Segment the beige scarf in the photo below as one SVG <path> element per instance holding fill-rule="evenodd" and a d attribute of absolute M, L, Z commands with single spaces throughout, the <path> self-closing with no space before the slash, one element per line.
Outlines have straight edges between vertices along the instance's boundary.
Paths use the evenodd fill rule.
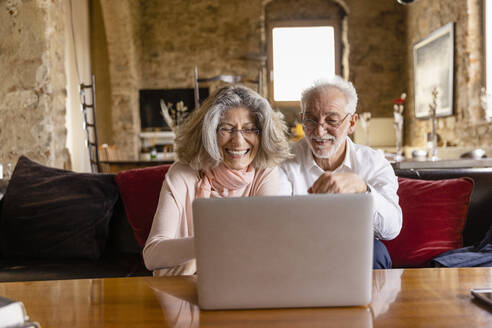
<path fill-rule="evenodd" d="M 255 174 L 255 170 L 251 165 L 247 168 L 243 170 L 233 170 L 228 168 L 225 164 L 221 163 L 220 165 L 210 170 L 202 171 L 202 178 L 197 182 L 196 189 L 196 198 L 216 198 L 233 197 L 241 194 L 240 190 L 252 183 Z"/>

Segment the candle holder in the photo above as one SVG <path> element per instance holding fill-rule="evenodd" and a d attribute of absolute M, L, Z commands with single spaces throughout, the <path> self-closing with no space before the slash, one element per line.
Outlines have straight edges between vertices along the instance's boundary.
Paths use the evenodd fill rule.
<path fill-rule="evenodd" d="M 406 98 L 406 93 L 402 93 L 399 99 L 394 100 L 393 110 L 394 118 L 394 124 L 396 136 L 396 150 L 395 161 L 401 161 L 404 159 L 403 152 L 403 134 L 404 118 L 403 114 L 404 110 L 404 105 Z"/>
<path fill-rule="evenodd" d="M 485 115 L 485 121 L 490 122 L 492 122 L 492 107 L 490 99 L 491 95 L 484 86 L 481 89 L 480 100 L 481 106 L 484 111 Z"/>
<path fill-rule="evenodd" d="M 429 116 L 431 120 L 431 133 L 429 143 L 430 141 L 430 160 L 435 161 L 439 160 L 437 153 L 437 134 L 436 130 L 437 120 L 436 111 L 437 113 L 438 104 L 439 88 L 435 87 L 432 92 L 432 102 L 429 106 Z"/>
<path fill-rule="evenodd" d="M 369 124 L 371 117 L 371 113 L 369 112 L 364 112 L 359 115 L 360 119 L 361 125 L 365 133 L 365 145 L 370 146 L 370 133 Z"/>

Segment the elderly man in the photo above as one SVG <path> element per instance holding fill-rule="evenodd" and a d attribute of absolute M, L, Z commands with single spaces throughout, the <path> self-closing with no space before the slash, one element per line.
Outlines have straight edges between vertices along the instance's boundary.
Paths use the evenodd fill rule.
<path fill-rule="evenodd" d="M 301 120 L 306 136 L 293 146 L 294 158 L 281 164 L 281 194 L 297 195 L 311 193 L 371 193 L 374 200 L 373 224 L 374 228 L 374 268 L 391 268 L 391 259 L 385 246 L 379 239 L 390 240 L 398 235 L 402 225 L 402 215 L 397 196 L 398 182 L 391 166 L 381 153 L 365 146 L 354 144 L 347 135 L 354 131 L 358 116 L 355 112 L 357 104 L 357 94 L 353 84 L 335 75 L 330 81 L 317 84 L 303 92 L 301 102 Z"/>

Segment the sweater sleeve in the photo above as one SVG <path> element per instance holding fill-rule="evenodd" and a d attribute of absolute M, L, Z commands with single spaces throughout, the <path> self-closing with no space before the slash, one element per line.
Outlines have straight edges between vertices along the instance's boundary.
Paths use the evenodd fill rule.
<path fill-rule="evenodd" d="M 279 183 L 279 175 L 278 168 L 276 167 L 274 168 L 261 170 L 257 177 L 255 184 L 255 188 L 253 188 L 253 194 L 250 196 L 259 196 L 278 195 Z"/>
<path fill-rule="evenodd" d="M 150 270 L 154 271 L 155 275 L 193 274 L 195 270 L 194 267 L 194 257 L 193 237 L 191 237 L 190 226 L 183 230 L 183 225 L 187 224 L 186 219 L 187 213 L 186 204 L 178 202 L 174 195 L 186 194 L 186 183 L 179 183 L 175 186 L 169 186 L 171 180 L 166 177 L 161 190 L 158 206 L 155 214 L 150 233 L 143 250 L 143 257 L 146 267 Z M 175 171 L 171 170 L 167 173 L 173 175 Z"/>

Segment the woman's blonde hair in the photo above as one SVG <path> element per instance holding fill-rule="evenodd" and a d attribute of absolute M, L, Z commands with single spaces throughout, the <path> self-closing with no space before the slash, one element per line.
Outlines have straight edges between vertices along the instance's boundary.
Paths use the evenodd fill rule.
<path fill-rule="evenodd" d="M 243 107 L 250 110 L 255 116 L 257 126 L 260 130 L 260 140 L 258 152 L 251 164 L 258 169 L 272 167 L 279 164 L 290 156 L 288 142 L 286 137 L 287 127 L 281 113 L 273 111 L 267 100 L 249 88 L 239 85 L 225 86 L 218 90 L 211 96 L 197 109 L 192 113 L 178 130 L 176 136 L 177 155 L 179 160 L 189 165 L 196 170 L 204 170 L 215 167 L 222 162 L 223 158 L 218 145 L 217 136 L 217 130 L 221 119 L 226 111 L 233 108 Z"/>

